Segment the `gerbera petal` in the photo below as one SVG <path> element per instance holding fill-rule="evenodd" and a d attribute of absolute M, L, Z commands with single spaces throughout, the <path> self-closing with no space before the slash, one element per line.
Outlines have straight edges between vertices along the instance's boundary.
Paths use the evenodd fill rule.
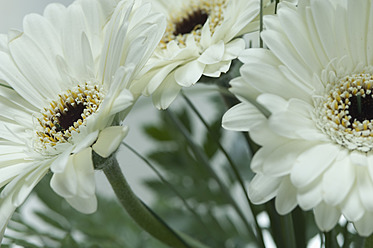
<path fill-rule="evenodd" d="M 334 39 L 334 35 L 329 34 L 334 34 L 334 30 L 332 26 L 334 22 L 334 12 L 333 7 L 330 1 L 314 1 L 311 3 L 312 9 L 312 14 L 314 18 L 316 28 L 318 32 L 319 36 L 325 38 L 321 40 L 323 47 L 324 45 L 324 50 L 327 54 L 330 60 L 336 56 L 336 45 L 335 47 L 336 42 Z"/>
<path fill-rule="evenodd" d="M 51 187 L 56 193 L 65 198 L 76 196 L 78 188 L 78 184 L 76 172 L 74 168 L 73 157 L 73 155 L 69 155 L 68 161 L 63 172 L 59 173 L 54 173 L 51 179 L 50 184 Z"/>
<path fill-rule="evenodd" d="M 61 92 L 61 87 L 62 81 L 58 76 L 59 74 L 57 69 L 51 61 L 47 57 L 40 46 L 33 41 L 27 34 L 24 34 L 17 39 L 13 39 L 9 44 L 9 48 L 13 59 L 18 67 L 22 68 L 22 72 L 24 76 L 28 81 L 26 81 L 27 87 L 37 90 L 44 100 L 48 96 L 54 96 Z M 8 82 L 12 84 L 19 82 L 17 81 L 13 82 Z M 17 87 L 25 87 L 25 85 L 20 85 Z"/>
<path fill-rule="evenodd" d="M 373 194 L 373 182 L 371 177 L 366 167 L 359 167 L 357 168 L 357 172 L 356 183 L 358 188 L 360 199 L 364 207 L 367 211 L 373 212 L 373 198 L 371 197 L 367 197 Z"/>
<path fill-rule="evenodd" d="M 152 97 L 154 106 L 159 109 L 165 109 L 169 107 L 169 106 L 174 100 L 176 98 L 182 87 L 178 84 L 175 84 L 174 74 L 169 74 L 159 87 L 153 94 Z"/>
<path fill-rule="evenodd" d="M 275 202 L 275 206 L 278 213 L 282 215 L 287 214 L 293 210 L 297 205 L 297 198 L 296 196 L 297 190 L 292 184 L 289 178 L 285 178 L 287 179 L 283 179 L 279 187 Z"/>
<path fill-rule="evenodd" d="M 95 186 L 94 167 L 92 159 L 92 148 L 89 147 L 74 155 L 73 161 L 74 163 L 74 170 L 75 168 L 78 184 L 77 196 L 84 197 L 93 197 L 91 196 L 95 194 Z"/>
<path fill-rule="evenodd" d="M 331 144 L 319 144 L 307 150 L 300 155 L 296 160 L 293 168 L 291 172 L 291 179 L 293 184 L 297 187 L 304 187 L 313 181 L 327 169 L 337 156 L 340 148 L 338 146 Z"/>
<path fill-rule="evenodd" d="M 192 61 L 178 68 L 176 68 L 175 73 L 175 79 L 177 83 L 181 86 L 185 87 L 189 87 L 196 83 L 202 75 L 205 66 L 204 64 L 199 62 L 200 61 Z"/>
<path fill-rule="evenodd" d="M 300 207 L 306 211 L 311 209 L 314 208 L 321 203 L 322 199 L 322 186 L 321 179 L 317 179 L 312 183 L 305 187 L 298 189 L 297 200 L 299 204 Z"/>
<path fill-rule="evenodd" d="M 340 217 L 340 213 L 338 209 L 335 207 L 333 207 L 322 202 L 314 209 L 314 213 L 317 225 L 321 231 L 328 231 L 332 229 L 337 223 Z"/>
<path fill-rule="evenodd" d="M 198 61 L 205 64 L 214 64 L 220 62 L 222 59 L 224 54 L 225 48 L 224 42 L 222 40 L 217 43 L 210 46 L 204 51 L 198 59 L 197 61 Z"/>
<path fill-rule="evenodd" d="M 348 221 L 350 221 L 354 222 L 358 220 L 364 215 L 365 211 L 364 207 L 361 201 L 359 196 L 358 187 L 356 186 L 354 187 L 353 187 L 348 196 L 345 200 L 341 205 L 341 211 L 342 213 Z"/>
<path fill-rule="evenodd" d="M 348 43 L 350 44 L 350 50 L 354 56 L 352 57 L 355 61 L 356 64 L 362 61 L 367 61 L 366 52 L 360 47 L 366 47 L 366 32 L 368 24 L 367 20 L 369 19 L 369 12 L 370 10 L 369 5 L 371 5 L 370 1 L 359 0 L 355 2 L 347 1 L 348 6 L 347 7 L 349 11 L 347 13 L 347 36 L 349 39 Z M 357 15 L 360 18 L 356 18 Z"/>
<path fill-rule="evenodd" d="M 306 150 L 310 148 L 313 144 L 311 143 L 297 140 L 293 141 L 294 140 L 290 140 L 278 147 L 269 154 L 264 161 L 262 169 L 262 172 L 267 175 L 273 176 L 277 176 L 277 177 L 286 175 L 290 173 L 294 165 L 295 161 L 299 156 L 301 154 Z"/>
<path fill-rule="evenodd" d="M 94 213 L 97 209 L 97 199 L 95 195 L 91 195 L 93 196 L 86 198 L 78 196 L 67 198 L 65 198 L 68 203 L 77 210 L 81 212 L 81 213 L 88 214 Z"/>
<path fill-rule="evenodd" d="M 32 86 L 28 87 L 23 86 L 30 84 L 18 70 L 17 68 L 11 60 L 11 58 L 7 54 L 0 52 L 0 79 L 1 79 L 7 82 L 24 98 L 30 103 L 36 107 L 43 106 L 45 104 L 42 96 L 39 91 Z"/>
<path fill-rule="evenodd" d="M 249 185 L 248 192 L 251 201 L 255 204 L 261 204 L 268 201 L 269 200 L 276 196 L 277 192 L 282 180 L 279 178 L 272 177 L 266 176 L 259 174 L 257 174 L 252 180 Z"/>
<path fill-rule="evenodd" d="M 126 126 L 111 126 L 101 131 L 99 135 L 97 140 L 93 146 L 94 151 L 102 157 L 106 158 L 110 156 L 112 153 L 116 151 L 126 135 L 127 135 L 128 131 L 128 127 Z"/>
<path fill-rule="evenodd" d="M 246 83 L 246 80 L 242 77 L 237 77 L 233 79 L 229 82 L 229 83 L 231 87 L 230 90 L 239 100 L 244 101 L 249 101 L 257 98 L 257 97 L 261 92 L 250 84 Z"/>
<path fill-rule="evenodd" d="M 359 221 L 354 222 L 354 225 L 360 236 L 366 237 L 370 236 L 373 232 L 373 225 L 371 224 L 373 221 L 373 213 L 365 213 L 363 217 L 361 217 Z"/>
<path fill-rule="evenodd" d="M 218 77 L 222 74 L 220 73 L 225 73 L 229 70 L 231 63 L 231 61 L 223 61 L 215 64 L 207 65 L 206 65 L 203 72 L 203 75 L 210 77 Z"/>
<path fill-rule="evenodd" d="M 0 197 L 0 240 L 2 240 L 3 239 L 5 230 L 8 223 L 16 208 L 12 203 L 11 201 L 12 195 L 10 195 L 5 198 L 1 199 Z"/>
<path fill-rule="evenodd" d="M 242 54 L 245 48 L 245 42 L 243 39 L 239 38 L 235 39 L 225 45 L 225 51 L 222 59 L 223 61 L 230 60 L 237 58 L 238 56 Z"/>
<path fill-rule="evenodd" d="M 261 94 L 261 95 L 257 97 L 256 101 L 264 106 L 272 113 L 281 112 L 286 110 L 288 106 L 288 102 L 286 100 L 279 96 L 271 94 Z"/>
<path fill-rule="evenodd" d="M 255 106 L 248 102 L 244 102 L 236 105 L 229 110 L 224 115 L 222 119 L 222 126 L 226 129 L 236 131 L 249 131 L 252 127 L 257 125 L 265 121 L 265 117 Z"/>
<path fill-rule="evenodd" d="M 270 127 L 278 133 L 278 134 L 288 138 L 298 138 L 302 137 L 302 132 L 309 130 L 315 130 L 314 123 L 312 119 L 300 115 L 294 112 L 286 111 L 282 112 L 278 112 L 270 116 Z"/>
<path fill-rule="evenodd" d="M 35 14 L 30 14 L 25 17 L 23 21 L 23 25 L 24 33 L 44 50 L 49 52 L 44 54 L 50 64 L 54 64 L 55 58 L 58 55 L 62 56 L 63 52 L 61 47 L 61 43 L 59 39 L 59 34 L 55 30 L 50 22 L 45 18 L 39 15 Z"/>
<path fill-rule="evenodd" d="M 71 153 L 73 149 L 73 146 L 71 146 L 68 148 L 62 153 L 51 163 L 50 168 L 53 173 L 62 173 L 65 169 L 65 168 L 68 163 L 69 158 Z"/>
<path fill-rule="evenodd" d="M 355 182 L 356 175 L 355 174 L 355 170 L 348 157 L 346 157 L 339 161 L 335 161 L 330 167 L 324 174 L 322 182 L 323 188 L 323 198 L 326 203 L 333 206 L 336 206 L 342 202 L 348 194 L 351 188 Z"/>
<path fill-rule="evenodd" d="M 300 19 L 299 13 L 292 9 L 288 8 L 281 8 L 278 12 L 278 17 L 280 22 L 282 26 L 287 27 L 284 31 L 297 53 L 300 55 L 305 66 L 309 67 L 307 70 L 317 72 L 322 70 L 322 66 L 316 55 L 313 51 L 312 45 L 310 41 L 309 33 L 304 31 L 306 28 L 306 23 L 299 21 L 293 21 L 296 19 Z"/>

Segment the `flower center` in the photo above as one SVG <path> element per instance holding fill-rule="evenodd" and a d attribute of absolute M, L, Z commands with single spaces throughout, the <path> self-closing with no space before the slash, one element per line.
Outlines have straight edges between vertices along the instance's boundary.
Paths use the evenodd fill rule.
<path fill-rule="evenodd" d="M 182 19 L 179 23 L 175 23 L 175 30 L 173 34 L 176 36 L 180 35 L 179 34 L 183 35 L 189 33 L 190 33 L 195 30 L 199 29 L 204 25 L 207 20 L 208 16 L 209 15 L 202 10 L 198 9 L 189 15 L 185 18 Z"/>
<path fill-rule="evenodd" d="M 182 6 L 181 10 L 174 12 L 170 13 L 170 17 L 168 23 L 165 33 L 160 43 L 161 48 L 165 48 L 170 41 L 175 40 L 179 46 L 185 47 L 186 41 L 187 36 L 191 34 L 193 35 L 196 42 L 199 42 L 201 37 L 201 29 L 209 18 L 209 25 L 212 35 L 215 31 L 216 27 L 220 25 L 224 18 L 223 12 L 226 6 L 226 0 L 190 0 L 189 6 Z"/>
<path fill-rule="evenodd" d="M 363 73 L 344 77 L 337 82 L 331 83 L 328 89 L 329 93 L 319 105 L 322 111 L 320 112 L 326 114 L 320 118 L 324 120 L 319 123 L 319 127 L 333 139 L 338 143 L 352 150 L 356 149 L 365 152 L 371 151 L 373 148 L 373 96 L 372 92 L 373 84 L 373 75 L 367 73 Z"/>
<path fill-rule="evenodd" d="M 73 132 L 79 133 L 79 127 L 86 125 L 86 118 L 96 112 L 100 105 L 103 99 L 102 89 L 98 85 L 92 86 L 86 83 L 82 86 L 78 85 L 73 89 L 59 95 L 57 100 L 50 102 L 50 106 L 41 111 L 41 115 L 37 119 L 39 124 L 36 129 L 37 139 L 37 148 L 41 149 L 45 149 L 47 145 L 54 146 L 60 143 L 68 142 Z"/>

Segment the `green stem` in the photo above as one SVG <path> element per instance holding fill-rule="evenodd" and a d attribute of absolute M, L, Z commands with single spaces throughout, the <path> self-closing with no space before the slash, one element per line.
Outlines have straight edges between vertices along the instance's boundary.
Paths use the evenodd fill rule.
<path fill-rule="evenodd" d="M 334 230 L 332 228 L 332 230 L 328 232 L 324 232 L 325 240 L 325 248 L 332 248 L 339 247 L 334 234 Z"/>
<path fill-rule="evenodd" d="M 4 83 L 0 83 L 0 86 L 3 87 L 8 88 L 13 90 L 13 88 L 11 86 L 3 84 Z"/>
<path fill-rule="evenodd" d="M 279 0 L 276 0 L 275 3 L 275 15 L 277 12 L 277 7 L 279 3 Z"/>
<path fill-rule="evenodd" d="M 133 219 L 137 224 L 154 237 L 158 239 L 162 242 L 172 247 L 188 248 L 192 246 L 187 244 L 184 240 L 160 219 L 155 217 L 153 213 L 146 207 L 144 205 L 137 197 L 132 191 L 123 174 L 116 159 L 112 157 L 106 164 L 103 168 L 103 170 L 115 193 L 120 202 L 127 212 Z"/>
<path fill-rule="evenodd" d="M 372 248 L 373 246 L 373 235 L 371 235 L 365 239 L 364 248 Z"/>
<path fill-rule="evenodd" d="M 306 223 L 305 214 L 301 208 L 297 207 L 291 212 L 293 223 L 293 227 L 295 238 L 296 243 L 296 247 L 300 247 L 299 248 L 303 247 L 307 247 L 306 230 L 307 226 Z"/>
<path fill-rule="evenodd" d="M 263 41 L 261 37 L 261 35 L 260 35 L 263 30 L 263 0 L 260 0 L 260 19 L 259 34 L 259 44 L 260 48 L 263 48 Z"/>
<path fill-rule="evenodd" d="M 282 217 L 283 229 L 283 237 L 286 243 L 286 247 L 292 248 L 296 248 L 297 247 L 296 243 L 294 226 L 291 213 L 290 213 Z"/>
<path fill-rule="evenodd" d="M 253 206 L 248 196 L 248 192 L 247 191 L 243 180 L 239 172 L 238 168 L 226 150 L 222 145 L 220 141 L 214 136 L 212 136 L 212 137 L 217 144 L 219 148 L 226 158 L 228 162 L 244 193 L 245 197 L 246 200 L 251 210 L 253 209 Z M 209 133 L 213 133 L 210 127 L 203 117 L 194 105 L 190 100 L 184 93 L 185 92 L 181 92 L 182 95 L 184 99 L 203 124 Z M 258 224 L 256 217 L 254 215 L 255 228 L 258 236 L 258 240 L 261 246 L 261 247 L 265 247 L 262 234 L 262 231 Z"/>
<path fill-rule="evenodd" d="M 228 189 L 225 185 L 220 179 L 213 169 L 211 168 L 209 160 L 206 155 L 202 151 L 201 147 L 197 146 L 191 138 L 190 134 L 183 125 L 170 110 L 164 110 L 170 119 L 175 125 L 179 130 L 184 137 L 192 151 L 195 156 L 207 170 L 214 179 L 218 184 L 221 191 L 230 203 L 242 220 L 250 235 L 255 239 L 257 239 L 252 229 L 245 216 L 237 204 L 232 197 Z"/>
<path fill-rule="evenodd" d="M 185 207 L 189 210 L 199 223 L 203 226 L 206 231 L 210 233 L 210 231 L 199 215 L 189 204 L 181 194 L 168 182 L 156 168 L 153 164 L 149 163 L 151 162 L 143 156 L 133 148 L 123 141 L 122 144 L 125 146 L 133 153 L 149 166 L 162 182 L 163 183 L 168 186 L 171 191 L 184 203 Z"/>

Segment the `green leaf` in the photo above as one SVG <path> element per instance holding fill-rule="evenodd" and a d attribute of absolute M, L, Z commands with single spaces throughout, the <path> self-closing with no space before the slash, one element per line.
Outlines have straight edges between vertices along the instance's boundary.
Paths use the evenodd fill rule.
<path fill-rule="evenodd" d="M 207 132 L 203 143 L 204 152 L 210 159 L 215 155 L 219 148 L 218 142 L 220 142 L 220 140 L 222 132 L 221 124 L 221 120 L 219 117 L 219 119 L 213 122 L 210 126 L 210 132 Z"/>
<path fill-rule="evenodd" d="M 144 126 L 144 132 L 150 137 L 157 141 L 173 141 L 173 138 L 169 131 L 164 127 L 157 127 L 149 125 L 145 125 L 147 126 Z"/>

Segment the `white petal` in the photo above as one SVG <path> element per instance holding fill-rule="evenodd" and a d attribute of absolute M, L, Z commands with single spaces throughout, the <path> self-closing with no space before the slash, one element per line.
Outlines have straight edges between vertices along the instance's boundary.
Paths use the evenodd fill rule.
<path fill-rule="evenodd" d="M 319 179 L 314 182 L 306 187 L 298 189 L 298 191 L 297 200 L 299 205 L 302 209 L 307 211 L 312 209 L 316 207 L 322 200 L 322 186 L 321 179 Z"/>
<path fill-rule="evenodd" d="M 261 92 L 259 91 L 250 84 L 242 77 L 237 77 L 233 79 L 229 82 L 231 88 L 229 89 L 239 100 L 244 101 L 254 101 Z"/>
<path fill-rule="evenodd" d="M 97 209 L 97 199 L 95 195 L 92 196 L 88 198 L 85 198 L 77 196 L 68 198 L 65 198 L 68 203 L 77 210 L 81 212 L 81 213 L 88 214 L 94 213 Z"/>
<path fill-rule="evenodd" d="M 295 160 L 306 150 L 312 145 L 308 142 L 296 140 L 291 140 L 281 145 L 276 149 L 271 152 L 265 159 L 263 164 L 262 171 L 265 174 L 271 176 L 282 176 L 286 175 L 290 173 L 294 165 Z"/>
<path fill-rule="evenodd" d="M 210 77 L 218 77 L 222 74 L 220 73 L 225 73 L 229 70 L 231 63 L 231 61 L 223 61 L 215 64 L 207 65 L 206 66 L 203 72 L 203 75 Z"/>
<path fill-rule="evenodd" d="M 272 113 L 280 112 L 286 110 L 286 109 L 288 106 L 288 102 L 280 96 L 272 94 L 268 94 L 264 93 L 257 97 L 256 101 L 264 106 Z"/>
<path fill-rule="evenodd" d="M 373 182 L 371 177 L 366 167 L 358 167 L 357 170 L 357 176 L 356 181 L 359 193 L 360 199 L 364 207 L 368 211 L 373 212 L 373 197 L 368 197 L 373 195 Z"/>
<path fill-rule="evenodd" d="M 341 215 L 339 211 L 336 207 L 333 207 L 322 202 L 314 209 L 314 213 L 317 226 L 318 226 L 321 231 L 328 231 L 332 229 L 337 223 Z"/>
<path fill-rule="evenodd" d="M 122 111 L 133 105 L 134 99 L 134 97 L 130 91 L 126 89 L 123 89 L 115 98 L 115 100 L 112 106 L 111 107 L 110 112 L 107 114 L 110 116 Z"/>
<path fill-rule="evenodd" d="M 172 74 L 168 75 L 156 91 L 153 93 L 152 98 L 154 106 L 159 109 L 167 109 L 170 105 L 175 99 L 179 93 L 182 87 L 178 84 L 175 81 L 174 77 L 174 73 L 170 73 Z"/>
<path fill-rule="evenodd" d="M 61 173 L 64 171 L 67 164 L 73 148 L 72 145 L 70 148 L 65 150 L 62 154 L 58 155 L 57 157 L 52 163 L 50 167 L 52 172 L 55 173 Z"/>
<path fill-rule="evenodd" d="M 373 213 L 366 213 L 361 219 L 353 223 L 359 235 L 366 237 L 370 236 L 373 232 L 373 224 L 372 226 L 373 220 Z"/>
<path fill-rule="evenodd" d="M 94 167 L 92 159 L 92 148 L 89 147 L 74 155 L 73 161 L 74 163 L 74 170 L 75 168 L 78 184 L 77 196 L 82 197 L 90 197 L 95 194 L 95 186 Z"/>
<path fill-rule="evenodd" d="M 268 201 L 274 197 L 275 197 L 278 191 L 278 189 L 282 181 L 282 179 L 280 178 L 270 177 L 263 175 L 257 174 L 252 180 L 249 185 L 248 192 L 251 201 L 255 204 L 262 204 Z"/>
<path fill-rule="evenodd" d="M 37 44 L 29 37 L 25 33 L 22 36 L 14 40 L 9 43 L 9 47 L 11 55 L 19 69 L 28 81 L 26 85 L 22 85 L 23 88 L 29 87 L 36 90 L 45 98 L 52 96 L 58 95 L 61 91 L 61 86 L 62 82 L 59 76 L 58 70 L 54 61 L 48 60 L 48 56 L 44 52 L 42 48 Z"/>
<path fill-rule="evenodd" d="M 323 180 L 322 185 L 323 183 L 323 198 L 326 203 L 333 206 L 336 206 L 342 202 L 345 198 L 349 192 L 352 186 L 355 182 L 355 171 L 354 167 L 350 162 L 350 158 L 346 157 L 340 161 L 335 161 L 329 169 L 324 173 Z"/>
<path fill-rule="evenodd" d="M 137 84 L 141 84 L 144 82 L 148 82 L 146 87 L 144 91 L 144 94 L 148 96 L 149 95 L 153 93 L 154 93 L 169 74 L 182 62 L 180 61 L 176 63 L 171 63 L 171 64 L 158 67 L 155 68 L 148 73 L 139 80 L 140 81 L 135 83 Z"/>
<path fill-rule="evenodd" d="M 244 102 L 236 105 L 231 108 L 223 115 L 222 122 L 222 126 L 226 129 L 236 131 L 249 131 L 253 127 L 266 121 L 265 117 L 255 106 L 248 102 Z"/>
<path fill-rule="evenodd" d="M 29 85 L 29 83 L 19 71 L 12 61 L 10 57 L 6 54 L 0 51 L 0 78 L 8 83 L 24 98 L 30 103 L 34 106 L 39 108 L 45 104 L 43 97 L 38 90 L 33 87 L 35 86 L 25 87 L 25 85 Z"/>
<path fill-rule="evenodd" d="M 95 144 L 92 146 L 95 152 L 102 157 L 105 158 L 109 157 L 112 153 L 116 151 L 126 135 L 127 135 L 128 131 L 128 127 L 126 126 L 111 126 L 101 131 Z"/>
<path fill-rule="evenodd" d="M 74 166 L 73 159 L 73 155 L 69 156 L 68 162 L 65 167 L 64 171 L 60 173 L 54 173 L 51 179 L 50 184 L 51 187 L 56 193 L 65 198 L 68 197 L 72 197 L 77 194 L 78 186 L 78 184 L 76 172 Z"/>
<path fill-rule="evenodd" d="M 365 211 L 365 210 L 360 199 L 358 189 L 357 187 L 353 187 L 349 194 L 341 205 L 341 209 L 342 213 L 348 221 L 352 221 L 353 222 L 358 220 L 364 215 Z"/>
<path fill-rule="evenodd" d="M 293 184 L 297 187 L 304 187 L 310 183 L 323 173 L 330 165 L 334 161 L 338 154 L 340 148 L 336 145 L 330 144 L 319 144 L 307 150 L 300 155 L 296 160 L 293 168 L 291 172 L 291 179 Z"/>
<path fill-rule="evenodd" d="M 177 83 L 181 86 L 185 87 L 189 87 L 195 84 L 200 78 L 202 74 L 205 67 L 206 66 L 196 60 L 194 60 L 180 67 L 175 70 L 175 79 Z"/>
<path fill-rule="evenodd" d="M 290 212 L 296 207 L 297 203 L 297 199 L 296 194 L 297 196 L 297 191 L 295 187 L 291 184 L 291 182 L 289 178 L 285 178 L 280 185 L 278 191 L 275 202 L 275 206 L 278 213 L 282 215 L 286 214 Z"/>
<path fill-rule="evenodd" d="M 295 138 L 293 139 L 301 138 L 303 132 L 312 132 L 312 131 L 316 132 L 317 128 L 314 122 L 311 118 L 311 116 L 306 117 L 294 112 L 286 111 L 282 112 L 273 113 L 269 119 L 270 126 L 275 132 L 282 136 L 289 138 Z"/>
<path fill-rule="evenodd" d="M 11 198 L 12 200 L 12 195 L 10 195 L 3 199 L 0 199 L 0 242 L 2 242 L 2 241 L 7 224 L 14 212 L 16 208 L 12 203 Z"/>
<path fill-rule="evenodd" d="M 358 166 L 362 166 L 365 167 L 368 163 L 367 159 L 367 155 L 358 151 L 352 151 L 350 154 L 351 163 L 354 165 Z"/>
<path fill-rule="evenodd" d="M 245 42 L 243 39 L 239 38 L 238 38 L 231 41 L 225 45 L 225 52 L 223 57 L 222 60 L 232 60 L 236 58 L 240 55 L 241 55 L 243 51 L 245 48 Z"/>
<path fill-rule="evenodd" d="M 214 64 L 220 62 L 222 59 L 224 54 L 225 48 L 224 42 L 221 40 L 216 44 L 209 46 L 202 54 L 198 59 L 199 62 L 205 64 Z"/>
<path fill-rule="evenodd" d="M 74 143 L 77 144 L 72 153 L 78 153 L 82 150 L 92 145 L 95 140 L 97 139 L 99 132 L 97 129 L 96 131 L 92 132 L 85 136 L 81 135 L 74 136 Z M 81 136 L 83 137 L 80 137 Z"/>

